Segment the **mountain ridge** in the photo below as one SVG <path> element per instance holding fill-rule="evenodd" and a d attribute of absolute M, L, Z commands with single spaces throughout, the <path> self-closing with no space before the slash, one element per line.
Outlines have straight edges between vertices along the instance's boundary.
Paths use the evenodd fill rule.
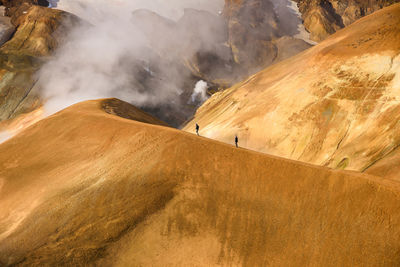
<path fill-rule="evenodd" d="M 250 266 L 266 264 L 291 265 L 313 264 L 318 265 L 341 264 L 362 264 L 369 266 L 395 263 L 400 252 L 398 231 L 400 216 L 397 212 L 400 194 L 398 182 L 358 173 L 334 170 L 250 151 L 166 127 L 133 121 L 105 112 L 102 103 L 112 101 L 117 106 L 118 100 L 84 101 L 35 124 L 0 146 L 0 205 L 7 208 L 0 211 L 0 262 L 4 265 L 19 265 L 64 264 L 84 265 L 91 264 L 111 266 L 162 264 L 185 265 L 237 265 Z"/>

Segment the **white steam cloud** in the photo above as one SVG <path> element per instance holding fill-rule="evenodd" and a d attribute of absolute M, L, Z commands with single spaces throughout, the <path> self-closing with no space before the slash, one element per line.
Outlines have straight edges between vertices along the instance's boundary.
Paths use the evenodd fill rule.
<path fill-rule="evenodd" d="M 47 102 L 45 106 L 47 113 L 53 113 L 80 101 L 99 98 L 115 97 L 131 103 L 148 111 L 174 126 L 178 126 L 194 113 L 193 105 L 187 103 L 198 101 L 202 102 L 207 99 L 207 80 L 210 86 L 215 86 L 212 81 L 232 81 L 234 77 L 239 77 L 253 66 L 236 66 L 231 48 L 228 44 L 231 37 L 228 33 L 230 26 L 221 13 L 225 0 L 51 0 L 49 5 L 78 15 L 89 23 L 72 31 L 57 50 L 53 59 L 40 69 L 38 86 Z M 295 36 L 308 40 L 308 36 L 301 23 L 301 19 L 294 2 L 290 0 L 268 0 L 273 8 L 265 11 L 264 24 L 252 33 L 255 39 L 260 38 L 267 40 L 271 36 L 265 31 L 272 30 L 278 36 Z M 246 5 L 238 16 L 245 24 L 252 21 L 254 8 Z M 272 15 L 278 17 L 279 25 L 273 27 L 267 24 Z M 243 45 L 243 51 L 249 50 L 250 55 L 253 45 Z"/>
<path fill-rule="evenodd" d="M 202 103 L 207 100 L 207 89 L 209 88 L 207 82 L 201 80 L 196 83 L 196 84 L 192 94 L 191 97 L 192 102 L 200 101 L 200 103 Z"/>
<path fill-rule="evenodd" d="M 162 104 L 179 105 L 178 99 L 187 87 L 186 81 L 190 74 L 182 71 L 183 61 L 192 56 L 199 50 L 213 50 L 215 41 L 223 35 L 212 20 L 205 19 L 192 23 L 183 22 L 179 25 L 179 20 L 189 19 L 189 22 L 197 16 L 207 16 L 196 11 L 195 15 L 191 14 L 182 19 L 184 8 L 189 7 L 206 8 L 209 13 L 218 17 L 218 11 L 223 7 L 223 1 L 209 0 L 176 0 L 170 1 L 150 0 L 116 0 L 112 1 L 98 0 L 75 1 L 62 0 L 50 2 L 52 6 L 74 13 L 89 21 L 92 25 L 85 25 L 74 30 L 69 35 L 66 41 L 56 52 L 54 58 L 43 66 L 39 73 L 39 84 L 43 96 L 47 101 L 45 108 L 47 113 L 53 113 L 77 102 L 97 98 L 116 97 L 134 104 L 140 107 L 157 107 Z M 169 18 L 165 18 L 153 12 L 159 13 Z M 146 8 L 154 11 L 144 10 L 140 8 Z"/>
<path fill-rule="evenodd" d="M 95 22 L 103 19 L 104 15 L 109 14 L 121 15 L 122 14 L 129 15 L 129 13 L 135 10 L 142 9 L 150 10 L 164 17 L 175 20 L 179 19 L 184 14 L 184 9 L 191 8 L 199 10 L 204 10 L 216 14 L 223 9 L 224 4 L 224 0 L 143 0 L 50 0 L 51 3 L 59 9 L 72 13 L 86 20 L 94 23 Z"/>

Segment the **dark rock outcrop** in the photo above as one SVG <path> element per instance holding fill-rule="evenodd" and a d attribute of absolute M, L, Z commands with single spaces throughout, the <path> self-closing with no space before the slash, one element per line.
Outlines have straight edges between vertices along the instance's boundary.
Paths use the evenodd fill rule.
<path fill-rule="evenodd" d="M 338 30 L 353 23 L 353 22 L 362 17 L 370 14 L 384 7 L 400 2 L 399 0 L 368 0 L 370 1 L 362 0 L 295 0 L 298 4 L 299 9 L 302 15 L 306 29 L 311 33 L 311 39 L 317 41 L 321 41 Z"/>
<path fill-rule="evenodd" d="M 13 16 L 16 11 L 21 9 L 22 8 L 26 10 L 29 9 L 30 6 L 35 5 L 46 7 L 49 6 L 49 2 L 46 0 L 0 0 L 0 4 L 4 5 L 5 7 L 5 14 L 8 16 Z"/>
<path fill-rule="evenodd" d="M 294 55 L 312 46 L 301 39 L 292 36 L 297 29 L 288 29 L 288 18 L 279 17 L 276 5 L 272 0 L 226 0 L 224 14 L 228 22 L 228 43 L 231 49 L 235 63 L 239 65 L 243 73 L 247 76 L 252 74 L 267 66 L 278 62 L 283 59 Z M 281 37 L 285 37 L 285 42 L 278 41 Z M 293 45 L 289 45 L 292 41 Z M 282 57 L 283 53 L 286 56 Z M 285 48 L 290 47 L 290 49 Z"/>
<path fill-rule="evenodd" d="M 4 7 L 2 8 L 0 8 L 0 46 L 2 45 L 10 39 L 15 30 L 15 28 L 11 21 L 9 17 L 3 16 L 4 11 Z"/>

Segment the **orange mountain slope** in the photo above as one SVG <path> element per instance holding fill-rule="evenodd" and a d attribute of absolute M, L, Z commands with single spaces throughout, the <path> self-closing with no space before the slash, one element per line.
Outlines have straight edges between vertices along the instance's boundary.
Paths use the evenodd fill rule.
<path fill-rule="evenodd" d="M 306 162 L 337 168 L 363 171 L 386 156 L 400 145 L 400 96 L 400 4 L 396 4 L 363 18 L 344 29 L 336 33 L 320 44 L 296 56 L 270 67 L 229 89 L 213 96 L 199 108 L 193 120 L 187 124 L 184 130 L 193 132 L 195 123 L 199 123 L 202 135 L 231 144 L 237 134 L 240 144 L 247 148 Z"/>
<path fill-rule="evenodd" d="M 209 266 L 220 265 L 267 266 L 387 266 L 400 264 L 400 187 L 398 183 L 363 174 L 334 170 L 257 153 L 159 125 L 150 124 L 160 122 L 118 100 L 89 101 L 77 104 L 35 124 L 0 146 L 0 265 L 37 265 L 164 266 Z M 120 116 L 138 119 L 142 122 L 125 119 Z"/>
<path fill-rule="evenodd" d="M 397 147 L 394 151 L 384 158 L 378 161 L 368 169 L 367 168 L 366 172 L 374 175 L 383 177 L 396 180 L 400 180 L 400 151 Z"/>

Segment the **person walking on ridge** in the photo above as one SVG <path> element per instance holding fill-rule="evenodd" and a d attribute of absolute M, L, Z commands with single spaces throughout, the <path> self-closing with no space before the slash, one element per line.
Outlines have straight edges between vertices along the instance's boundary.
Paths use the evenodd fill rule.
<path fill-rule="evenodd" d="M 236 135 L 235 140 L 235 144 L 238 149 L 238 137 Z"/>
<path fill-rule="evenodd" d="M 199 137 L 199 128 L 200 128 L 198 124 L 196 122 L 196 132 Z"/>

